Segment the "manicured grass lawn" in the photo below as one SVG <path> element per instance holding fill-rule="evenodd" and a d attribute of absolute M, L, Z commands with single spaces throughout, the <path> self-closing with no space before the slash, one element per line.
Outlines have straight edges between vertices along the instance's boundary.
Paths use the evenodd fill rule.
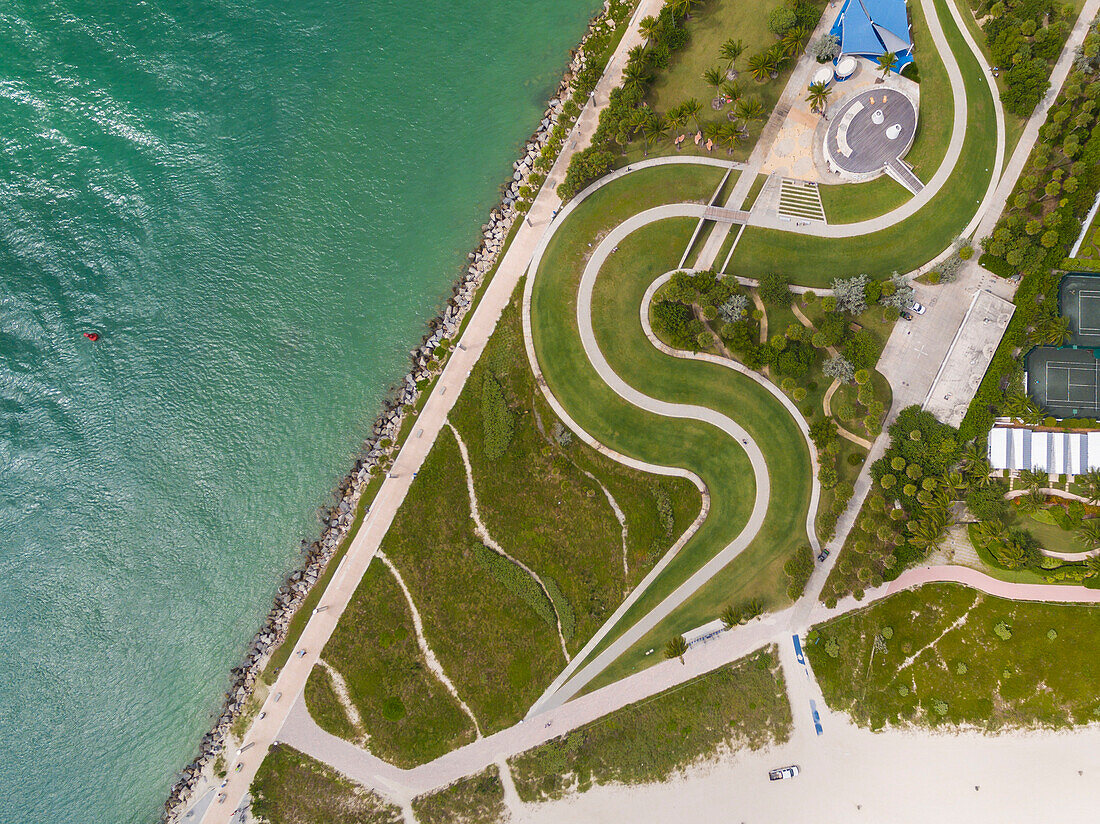
<path fill-rule="evenodd" d="M 272 824 L 399 824 L 404 820 L 400 808 L 384 801 L 376 794 L 352 782 L 327 766 L 286 745 L 275 745 L 263 761 L 250 789 L 252 797 L 252 812 L 261 819 Z"/>
<path fill-rule="evenodd" d="M 420 796 L 413 800 L 412 809 L 419 824 L 495 824 L 506 820 L 507 812 L 504 800 L 504 790 L 499 775 L 499 769 L 494 765 L 479 774 L 465 778 L 437 792 Z"/>
<path fill-rule="evenodd" d="M 825 286 L 834 276 L 866 273 L 875 277 L 886 277 L 893 271 L 907 272 L 931 259 L 948 246 L 971 218 L 987 186 L 995 154 L 995 142 L 989 137 L 996 132 L 992 100 L 975 61 L 944 6 L 945 0 L 936 0 L 945 33 L 959 62 L 967 92 L 968 122 L 965 145 L 960 158 L 948 181 L 932 201 L 908 219 L 885 230 L 853 238 L 836 239 L 793 234 L 771 229 L 747 228 L 735 252 L 728 271 L 740 276 L 755 277 L 774 271 L 786 273 L 797 283 L 810 286 Z"/>
<path fill-rule="evenodd" d="M 911 193 L 891 178 L 884 176 L 864 183 L 853 183 L 830 185 L 821 184 L 818 189 L 827 220 L 831 224 L 841 224 L 857 222 L 884 214 L 896 208 L 911 198 Z"/>
<path fill-rule="evenodd" d="M 1100 720 L 1100 703 L 1095 686 L 1100 675 L 1100 659 L 1091 653 L 1100 641 L 1100 607 L 1004 601 L 958 585 L 938 584 L 896 594 L 866 609 L 815 627 L 804 645 L 829 706 L 848 712 L 858 724 L 877 729 L 887 725 L 951 726 L 971 725 L 990 730 L 1022 726 L 1063 727 Z M 994 628 L 1003 623 L 1011 637 L 999 637 Z M 876 634 L 884 636 L 877 651 L 871 656 Z M 960 626 L 950 627 L 965 616 Z"/>
<path fill-rule="evenodd" d="M 394 577 L 382 563 L 374 560 L 365 573 L 348 608 L 323 651 L 322 657 L 344 677 L 350 698 L 358 710 L 369 737 L 369 747 L 374 754 L 399 766 L 408 767 L 427 762 L 474 739 L 474 727 L 450 694 L 423 662 L 415 636 L 411 613 Z M 307 706 L 319 725 L 342 738 L 357 738 L 334 692 L 327 672 L 318 665 L 311 674 L 306 689 Z"/>
<path fill-rule="evenodd" d="M 908 6 L 912 21 L 911 31 L 914 41 L 914 49 L 921 77 L 918 123 L 913 145 L 904 159 L 912 166 L 919 179 L 926 183 L 932 178 L 944 158 L 953 126 L 953 94 L 945 66 L 929 32 L 922 5 L 911 2 Z M 945 6 L 942 14 L 950 14 Z M 945 24 L 945 34 L 949 30 Z"/>
<path fill-rule="evenodd" d="M 528 802 L 564 797 L 574 788 L 582 793 L 595 784 L 635 784 L 659 782 L 700 759 L 716 755 L 722 747 L 755 749 L 788 740 L 791 726 L 791 712 L 775 647 L 769 647 L 685 684 L 625 708 L 509 760 L 520 799 Z"/>
<path fill-rule="evenodd" d="M 735 65 L 740 72 L 737 82 L 743 85 L 746 95 L 757 94 L 770 115 L 786 85 L 791 69 L 783 70 L 776 79 L 758 83 L 747 71 L 749 58 L 754 54 L 765 50 L 778 41 L 768 28 L 769 14 L 776 8 L 784 5 L 784 0 L 749 0 L 743 3 L 732 0 L 705 0 L 685 23 L 690 40 L 684 48 L 673 54 L 668 67 L 656 79 L 647 98 L 650 107 L 662 113 L 690 98 L 696 98 L 703 106 L 701 121 L 725 120 L 730 107 L 715 112 L 710 105 L 715 90 L 703 81 L 703 72 L 712 67 L 726 68 L 726 64 L 719 56 L 719 48 L 729 38 L 741 39 L 746 49 Z M 749 138 L 736 146 L 732 156 L 724 149 L 716 148 L 710 154 L 742 161 L 748 158 L 767 119 L 749 125 Z M 686 154 L 701 155 L 708 154 L 703 144 L 696 146 L 690 138 L 697 131 L 693 122 L 679 132 L 690 135 L 680 151 Z M 621 161 L 623 165 L 642 158 L 642 143 L 636 140 Z M 651 149 L 650 155 L 672 154 L 677 151 L 669 142 Z"/>
<path fill-rule="evenodd" d="M 619 399 L 594 373 L 585 356 L 576 329 L 576 289 L 591 240 L 641 208 L 637 205 L 622 215 L 609 213 L 609 205 L 588 201 L 567 219 L 571 221 L 551 243 L 535 284 L 532 320 L 537 352 L 551 388 L 572 415 L 597 438 L 616 449 L 655 462 L 689 467 L 703 476 L 714 497 L 711 512 L 702 529 L 626 616 L 605 644 L 652 607 L 703 562 L 736 536 L 746 520 L 753 496 L 751 469 L 740 447 L 709 426 L 692 421 L 675 421 L 649 415 Z M 659 353 L 645 340 L 637 317 L 642 294 L 654 277 L 674 266 L 694 225 L 692 220 L 674 220 L 652 225 L 625 240 L 600 277 L 596 292 L 596 334 L 608 360 L 625 380 L 648 394 L 681 402 L 698 402 L 726 412 L 747 427 L 761 444 L 773 446 L 768 455 L 774 493 L 800 505 L 769 509 L 769 519 L 786 519 L 773 535 L 767 522 L 764 534 L 727 569 L 737 573 L 736 581 L 726 580 L 726 590 L 747 584 L 761 591 L 769 605 L 784 601 L 782 580 L 768 573 L 788 559 L 789 543 L 797 543 L 809 490 L 809 455 L 795 424 L 763 387 L 720 366 L 675 360 Z M 638 201 L 614 186 L 631 181 L 629 177 L 600 192 L 613 204 Z M 680 191 L 665 191 L 665 201 L 685 200 Z"/>

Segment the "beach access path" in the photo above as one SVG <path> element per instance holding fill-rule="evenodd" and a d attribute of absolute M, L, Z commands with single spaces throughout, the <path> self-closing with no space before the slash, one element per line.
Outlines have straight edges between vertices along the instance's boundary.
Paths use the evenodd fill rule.
<path fill-rule="evenodd" d="M 205 824 L 228 824 L 247 792 L 263 759 L 281 729 L 368 566 L 388 530 L 418 471 L 440 432 L 473 367 L 481 355 L 544 233 L 548 230 L 562 203 L 555 190 L 564 177 L 572 155 L 588 146 L 598 124 L 599 110 L 606 106 L 611 91 L 620 83 L 629 50 L 645 42 L 637 24 L 645 17 L 659 13 L 664 0 L 641 0 L 593 93 L 582 110 L 543 186 L 498 264 L 497 271 L 487 286 L 424 408 L 414 420 L 411 433 L 397 455 L 362 524 L 323 595 L 319 609 L 310 618 L 292 655 L 283 667 L 262 708 L 265 717 L 254 722 L 242 742 L 243 751 L 238 758 L 229 753 L 229 775 L 224 802 L 210 804 L 201 820 Z M 193 798 L 197 801 L 206 791 L 200 785 Z"/>

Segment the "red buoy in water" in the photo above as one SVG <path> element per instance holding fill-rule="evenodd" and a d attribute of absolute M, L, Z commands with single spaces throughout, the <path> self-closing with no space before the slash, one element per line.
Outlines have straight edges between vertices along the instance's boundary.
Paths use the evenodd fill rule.
<path fill-rule="evenodd" d="M 99 338 L 99 334 L 95 332 L 84 332 L 84 337 L 93 342 L 97 342 Z"/>

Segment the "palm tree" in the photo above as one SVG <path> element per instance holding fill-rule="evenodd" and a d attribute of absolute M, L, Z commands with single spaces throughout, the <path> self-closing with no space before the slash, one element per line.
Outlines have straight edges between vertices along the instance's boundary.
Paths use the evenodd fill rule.
<path fill-rule="evenodd" d="M 805 26 L 797 25 L 787 30 L 781 39 L 780 44 L 785 55 L 791 58 L 800 51 L 808 32 Z"/>
<path fill-rule="evenodd" d="M 789 59 L 780 44 L 775 44 L 765 52 L 770 79 L 776 79 L 779 73 L 786 65 Z"/>
<path fill-rule="evenodd" d="M 652 39 L 656 33 L 660 30 L 660 24 L 657 18 L 653 16 L 647 16 L 640 21 L 639 26 L 639 31 L 647 42 Z"/>
<path fill-rule="evenodd" d="M 761 52 L 750 57 L 748 63 L 750 75 L 756 80 L 761 82 L 768 78 L 771 71 L 771 65 L 769 55 L 765 52 Z"/>
<path fill-rule="evenodd" d="M 1023 486 L 1031 491 L 1046 486 L 1049 482 L 1049 474 L 1037 466 L 1032 469 L 1019 471 L 1019 479 Z"/>
<path fill-rule="evenodd" d="M 723 60 L 727 61 L 727 76 L 731 73 L 736 76 L 734 65 L 744 51 L 744 47 L 741 40 L 730 38 L 721 47 L 719 51 L 719 55 Z"/>
<path fill-rule="evenodd" d="M 669 659 L 678 658 L 683 665 L 684 663 L 684 656 L 688 650 L 688 644 L 682 635 L 676 635 L 667 642 L 664 653 L 665 657 Z"/>
<path fill-rule="evenodd" d="M 674 16 L 678 18 L 687 18 L 695 8 L 702 0 L 667 0 L 666 7 L 670 9 Z"/>
<path fill-rule="evenodd" d="M 746 138 L 746 133 L 737 123 L 728 121 L 723 123 L 719 123 L 716 129 L 716 139 L 719 144 L 726 147 L 728 154 L 732 155 L 737 144 Z"/>
<path fill-rule="evenodd" d="M 717 95 L 719 88 L 725 81 L 724 73 L 720 67 L 715 66 L 709 68 L 704 71 L 702 76 L 707 85 L 712 87 Z"/>
<path fill-rule="evenodd" d="M 720 91 L 724 96 L 735 102 L 744 95 L 743 85 L 739 82 L 725 82 L 721 87 Z"/>
<path fill-rule="evenodd" d="M 878 68 L 882 76 L 881 80 L 885 80 L 889 73 L 894 67 L 897 62 L 897 55 L 893 52 L 886 52 L 878 57 Z"/>
<path fill-rule="evenodd" d="M 1077 540 L 1086 545 L 1089 550 L 1100 548 L 1100 519 L 1090 519 L 1084 521 L 1077 530 L 1076 535 Z"/>
<path fill-rule="evenodd" d="M 701 122 L 700 117 L 703 110 L 702 104 L 695 98 L 689 98 L 681 104 L 685 113 L 689 119 L 694 120 L 697 128 L 701 128 Z"/>
<path fill-rule="evenodd" d="M 1077 480 L 1087 489 L 1086 496 L 1089 503 L 1095 504 L 1100 503 L 1100 469 L 1091 469 L 1079 476 Z"/>
<path fill-rule="evenodd" d="M 1038 511 L 1046 502 L 1046 496 L 1036 488 L 1032 488 L 1024 495 L 1018 499 L 1018 507 L 1022 512 L 1027 513 Z"/>
<path fill-rule="evenodd" d="M 684 104 L 680 104 L 669 109 L 666 116 L 669 126 L 674 129 L 678 130 L 684 128 L 690 116 L 685 109 Z"/>
<path fill-rule="evenodd" d="M 735 106 L 735 112 L 739 118 L 749 123 L 761 120 L 766 116 L 766 110 L 759 96 L 754 94 L 740 99 Z"/>
<path fill-rule="evenodd" d="M 668 136 L 669 128 L 664 117 L 656 111 L 648 110 L 640 110 L 645 113 L 640 124 L 640 131 L 643 141 L 643 155 L 648 156 L 648 148 L 651 142 L 656 142 Z"/>
<path fill-rule="evenodd" d="M 809 85 L 807 101 L 811 106 L 811 111 L 815 111 L 822 115 L 826 112 L 828 101 L 833 91 L 827 82 L 814 82 Z"/>
<path fill-rule="evenodd" d="M 632 95 L 642 96 L 647 90 L 650 77 L 646 68 L 641 62 L 628 62 L 623 72 L 622 87 L 624 91 Z"/>
<path fill-rule="evenodd" d="M 1002 540 L 1006 532 L 1007 526 L 1004 522 L 998 519 L 993 519 L 979 522 L 976 531 L 976 538 L 983 547 L 988 547 L 992 543 Z"/>
<path fill-rule="evenodd" d="M 1086 558 L 1086 566 L 1089 572 L 1090 577 L 1092 577 L 1100 575 L 1100 555 L 1094 555 Z"/>
<path fill-rule="evenodd" d="M 930 515 L 914 521 L 910 521 L 908 527 L 910 534 L 909 543 L 919 549 L 930 552 L 938 548 L 944 536 L 947 526 L 947 519 Z"/>
<path fill-rule="evenodd" d="M 949 488 L 955 491 L 964 492 L 968 489 L 969 483 L 963 473 L 956 471 L 952 471 L 947 474 L 945 480 Z"/>
<path fill-rule="evenodd" d="M 1071 334 L 1070 322 L 1068 318 L 1060 316 L 1048 316 L 1039 321 L 1034 331 L 1033 337 L 1036 343 L 1054 346 L 1063 346 L 1068 340 Z"/>

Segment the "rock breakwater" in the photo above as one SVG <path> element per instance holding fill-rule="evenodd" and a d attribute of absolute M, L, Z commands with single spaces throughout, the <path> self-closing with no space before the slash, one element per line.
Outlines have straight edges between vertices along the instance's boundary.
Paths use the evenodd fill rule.
<path fill-rule="evenodd" d="M 336 503 L 320 510 L 321 538 L 311 542 L 302 541 L 303 561 L 277 590 L 270 613 L 248 646 L 243 662 L 231 671 L 231 687 L 226 691 L 222 708 L 211 729 L 200 740 L 198 757 L 181 771 L 165 802 L 163 822 L 177 822 L 202 791 L 216 785 L 215 762 L 225 753 L 234 721 L 243 713 L 257 681 L 275 650 L 286 640 L 290 622 L 351 532 L 364 491 L 372 478 L 390 467 L 401 444 L 401 428 L 407 417 L 415 415 L 421 394 L 443 369 L 448 354 L 487 277 L 494 271 L 516 221 L 522 218 L 544 178 L 537 168 L 549 169 L 561 147 L 566 132 L 563 112 L 574 91 L 574 80 L 587 63 L 585 47 L 593 36 L 606 34 L 620 24 L 613 18 L 609 1 L 601 13 L 592 19 L 534 133 L 527 139 L 521 156 L 514 162 L 512 178 L 502 186 L 501 202 L 491 211 L 476 248 L 468 254 L 466 264 L 442 310 L 428 322 L 428 332 L 410 355 L 412 366 L 401 382 L 392 388 L 354 466 L 335 489 Z"/>

